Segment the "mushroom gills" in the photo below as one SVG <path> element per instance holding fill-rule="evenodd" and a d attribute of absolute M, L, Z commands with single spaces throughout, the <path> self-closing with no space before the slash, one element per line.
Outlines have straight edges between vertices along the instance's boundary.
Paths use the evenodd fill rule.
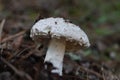
<path fill-rule="evenodd" d="M 51 40 L 49 44 L 45 59 L 44 63 L 45 62 L 50 62 L 53 66 L 54 67 L 56 68 L 54 69 L 50 72 L 55 73 L 56 73 L 60 75 L 61 77 L 62 75 L 63 61 L 65 51 L 65 47 L 66 43 L 65 39 L 58 39 L 55 38 L 51 39 Z M 46 67 L 47 69 L 47 66 Z"/>

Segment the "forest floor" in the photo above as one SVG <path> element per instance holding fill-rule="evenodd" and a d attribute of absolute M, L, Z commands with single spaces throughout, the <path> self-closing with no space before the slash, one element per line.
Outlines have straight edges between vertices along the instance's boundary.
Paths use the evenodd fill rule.
<path fill-rule="evenodd" d="M 120 24 L 119 23 L 109 22 L 110 21 L 102 23 L 96 22 L 95 22 L 98 17 L 99 10 L 97 14 L 97 12 L 96 9 L 91 12 L 88 14 L 83 11 L 85 13 L 81 13 L 82 17 L 81 16 L 82 20 L 77 17 L 80 16 L 76 11 L 76 10 L 72 11 L 71 8 L 75 9 L 73 8 L 75 7 L 69 7 L 71 3 L 67 4 L 67 2 L 61 2 L 57 2 L 50 0 L 51 2 L 47 2 L 52 4 L 50 7 L 50 4 L 42 5 L 43 2 L 39 2 L 41 3 L 40 7 L 37 2 L 38 0 L 32 2 L 21 0 L 18 2 L 14 1 L 16 0 L 11 0 L 11 3 L 7 0 L 0 0 L 0 80 L 120 80 L 120 28 Z M 63 69 L 63 76 L 61 77 L 55 74 L 52 74 L 48 69 L 47 71 L 44 67 L 44 60 L 46 51 L 46 47 L 42 46 L 43 47 L 38 47 L 35 43 L 30 37 L 30 30 L 34 23 L 38 20 L 44 18 L 49 17 L 51 16 L 56 17 L 58 16 L 70 19 L 72 22 L 78 25 L 81 25 L 81 28 L 87 33 L 90 40 L 91 45 L 89 48 L 81 50 L 76 52 L 66 53 L 64 58 Z M 72 5 L 73 6 L 78 5 L 75 1 Z M 103 21 L 104 21 L 103 17 L 99 19 Z M 67 8 L 67 11 L 64 10 L 64 6 L 66 10 Z M 58 10 L 54 11 L 54 8 Z M 87 26 L 88 27 L 83 27 L 83 26 Z M 115 24 L 117 25 L 112 25 Z"/>

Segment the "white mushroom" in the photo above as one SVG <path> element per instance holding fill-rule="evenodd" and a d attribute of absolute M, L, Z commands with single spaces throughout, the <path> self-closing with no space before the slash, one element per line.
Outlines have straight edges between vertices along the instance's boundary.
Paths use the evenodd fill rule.
<path fill-rule="evenodd" d="M 90 45 L 87 35 L 84 32 L 80 27 L 68 22 L 67 22 L 62 18 L 51 18 L 53 17 L 50 18 L 42 19 L 37 22 L 33 26 L 31 30 L 31 35 L 30 35 L 32 39 L 38 42 L 42 39 L 44 40 L 40 43 L 47 44 L 48 44 L 48 48 L 46 56 L 44 62 L 48 62 L 52 63 L 52 65 L 56 68 L 51 71 L 52 73 L 56 73 L 60 75 L 61 77 L 62 75 L 63 60 L 65 51 L 72 51 L 77 50 L 82 48 L 80 47 L 89 47 Z"/>

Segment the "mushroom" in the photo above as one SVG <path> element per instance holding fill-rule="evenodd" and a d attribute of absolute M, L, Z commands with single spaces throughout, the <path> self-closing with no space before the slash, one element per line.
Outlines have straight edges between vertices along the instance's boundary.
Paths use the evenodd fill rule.
<path fill-rule="evenodd" d="M 84 31 L 83 30 L 82 31 L 80 27 L 73 24 L 67 21 L 62 18 L 53 18 L 52 17 L 48 18 L 42 19 L 35 23 L 32 28 L 31 31 L 30 37 L 35 41 L 41 43 L 45 44 L 43 45 L 48 45 L 48 49 L 46 53 L 46 56 L 44 62 L 48 62 L 52 64 L 55 68 L 51 70 L 52 73 L 56 73 L 60 75 L 61 77 L 62 75 L 63 60 L 65 52 L 66 51 L 73 51 L 81 49 L 83 47 L 89 47 L 90 45 L 88 38 Z"/>

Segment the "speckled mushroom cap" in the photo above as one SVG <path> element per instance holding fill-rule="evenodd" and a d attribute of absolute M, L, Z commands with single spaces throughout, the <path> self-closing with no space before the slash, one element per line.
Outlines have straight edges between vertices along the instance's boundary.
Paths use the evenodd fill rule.
<path fill-rule="evenodd" d="M 51 18 L 53 17 L 50 18 L 42 19 L 35 23 L 32 28 L 31 31 L 30 37 L 36 41 L 37 40 L 38 42 L 40 38 L 41 39 L 44 38 L 44 42 L 46 40 L 49 42 L 50 39 L 53 38 L 61 39 L 65 38 L 63 39 L 66 40 L 66 50 L 68 50 L 69 51 L 78 49 L 82 47 L 89 47 L 90 45 L 87 35 L 85 33 L 80 27 L 66 21 L 62 18 Z"/>

